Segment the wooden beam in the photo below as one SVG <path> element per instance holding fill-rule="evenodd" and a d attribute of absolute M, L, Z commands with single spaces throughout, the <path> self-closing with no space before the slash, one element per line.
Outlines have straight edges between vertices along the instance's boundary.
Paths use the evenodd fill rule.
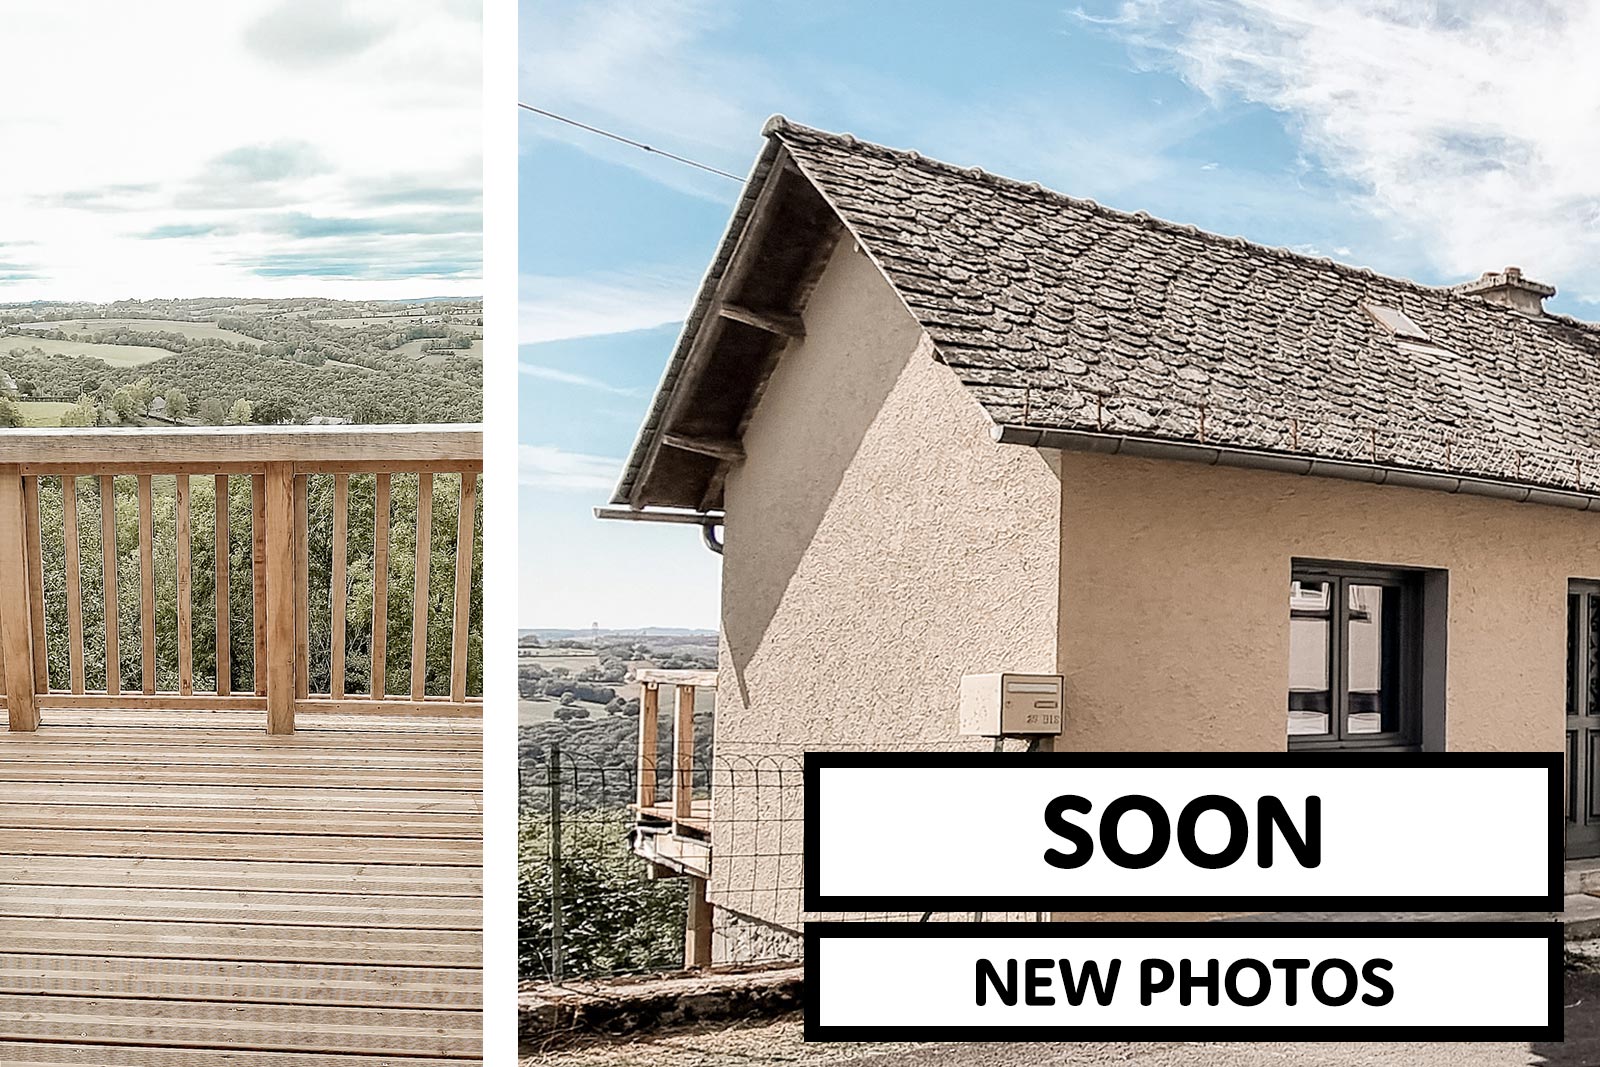
<path fill-rule="evenodd" d="M 68 619 L 69 684 L 72 693 L 84 693 L 84 658 L 81 595 L 81 575 L 76 478 L 69 475 L 61 478 L 63 514 L 66 592 Z"/>
<path fill-rule="evenodd" d="M 192 640 L 193 636 L 192 599 L 190 476 L 184 473 L 176 475 L 176 578 L 178 665 L 178 683 L 180 695 L 188 696 L 193 694 Z"/>
<path fill-rule="evenodd" d="M 635 681 L 644 684 L 665 684 L 715 688 L 718 681 L 718 670 L 641 668 L 634 671 Z"/>
<path fill-rule="evenodd" d="M 656 772 L 658 757 L 658 731 L 659 687 L 654 684 L 645 684 L 642 689 L 638 740 L 636 801 L 640 808 L 654 806 L 656 799 Z"/>
<path fill-rule="evenodd" d="M 373 699 L 382 700 L 386 692 L 386 643 L 387 627 L 391 489 L 391 475 L 380 473 L 375 478 L 373 592 L 371 641 L 370 650 L 370 691 Z"/>
<path fill-rule="evenodd" d="M 219 474 L 214 477 L 215 505 L 214 535 L 215 609 L 215 636 L 216 694 L 227 695 L 231 693 L 231 588 L 229 574 L 231 552 L 229 498 L 229 477 L 225 474 Z"/>
<path fill-rule="evenodd" d="M 413 596 L 412 652 L 410 674 L 412 700 L 420 700 L 425 696 L 429 595 L 429 574 L 431 558 L 433 475 L 425 472 L 418 475 L 417 517 Z"/>
<path fill-rule="evenodd" d="M 455 562 L 455 583 L 452 628 L 451 680 L 451 699 L 458 702 L 465 701 L 467 688 L 471 591 L 474 551 L 476 498 L 476 474 L 463 471 L 459 488 Z"/>
<path fill-rule="evenodd" d="M 102 572 L 105 625 L 105 638 L 106 692 L 114 696 L 121 692 L 121 671 L 119 638 L 118 557 L 115 485 L 113 475 L 100 475 L 99 484 L 102 531 Z"/>
<path fill-rule="evenodd" d="M 33 645 L 26 560 L 23 479 L 18 465 L 0 466 L 0 581 L 14 593 L 0 597 L 0 653 L 3 657 L 4 680 L 9 727 L 13 731 L 35 731 L 38 726 L 38 711 L 34 698 L 34 676 Z"/>
<path fill-rule="evenodd" d="M 677 833 L 677 822 L 689 819 L 692 813 L 694 724 L 695 690 L 694 684 L 680 684 L 675 687 L 673 748 L 674 770 L 672 795 L 674 826 Z"/>
<path fill-rule="evenodd" d="M 719 303 L 716 310 L 720 316 L 788 339 L 796 339 L 805 337 L 805 328 L 801 317 L 794 313 L 778 311 L 758 311 L 729 303 Z"/>
<path fill-rule="evenodd" d="M 660 436 L 663 445 L 681 450 L 709 456 L 730 463 L 742 462 L 745 458 L 745 453 L 740 443 L 734 440 L 706 438 L 689 435 L 667 432 Z"/>
<path fill-rule="evenodd" d="M 309 696 L 309 558 L 308 475 L 293 475 L 293 517 L 292 522 L 294 569 L 295 652 L 295 699 L 303 699 Z"/>
<path fill-rule="evenodd" d="M 712 961 L 712 941 L 713 927 L 712 908 L 706 897 L 706 878 L 690 877 L 686 919 L 684 964 L 686 968 L 702 968 L 710 966 Z"/>
<path fill-rule="evenodd" d="M 141 584 L 140 605 L 141 633 L 141 670 L 142 692 L 148 695 L 156 693 L 156 676 L 155 595 L 153 549 L 153 510 L 150 474 L 142 474 L 137 476 L 137 495 Z"/>
<path fill-rule="evenodd" d="M 252 673 L 254 691 L 259 695 L 266 694 L 266 561 L 265 476 L 259 474 L 251 476 L 252 510 L 252 576 L 253 632 Z"/>
<path fill-rule="evenodd" d="M 294 733 L 295 661 L 296 628 L 293 511 L 295 478 L 289 464 L 273 464 L 264 478 L 266 621 L 265 663 L 268 734 Z"/>
<path fill-rule="evenodd" d="M 347 556 L 348 474 L 335 474 L 333 501 L 333 539 L 330 570 L 330 697 L 341 700 L 345 694 L 345 666 L 346 610 L 348 593 L 346 576 Z"/>
<path fill-rule="evenodd" d="M 12 430 L 0 437 L 0 458 L 54 474 L 75 463 L 91 469 L 79 472 L 169 473 L 179 468 L 207 474 L 237 468 L 259 471 L 272 462 L 313 464 L 320 473 L 339 465 L 373 463 L 412 471 L 420 464 L 441 464 L 450 470 L 461 470 L 463 463 L 482 462 L 482 432 L 479 426 L 439 425 L 363 425 L 318 427 L 300 426 L 91 428 Z"/>
<path fill-rule="evenodd" d="M 34 691 L 39 694 L 49 690 L 42 557 L 41 514 L 38 492 L 38 476 L 28 475 L 25 470 L 22 477 L 24 538 L 33 653 L 32 661 L 35 679 Z"/>

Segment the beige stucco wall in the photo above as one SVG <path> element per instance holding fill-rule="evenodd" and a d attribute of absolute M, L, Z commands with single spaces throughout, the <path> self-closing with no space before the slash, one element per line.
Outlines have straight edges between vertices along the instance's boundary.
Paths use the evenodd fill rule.
<path fill-rule="evenodd" d="M 747 458 L 727 478 L 721 659 L 717 699 L 713 902 L 790 925 L 798 918 L 800 876 L 799 757 L 806 748 L 988 747 L 982 739 L 958 739 L 956 697 L 961 674 L 1002 669 L 1052 671 L 1056 661 L 1060 486 L 1052 455 L 992 443 L 988 419 L 947 368 L 933 359 L 922 333 L 869 260 L 847 238 L 837 247 L 804 312 L 806 337 L 783 354 L 742 439 Z M 782 775 L 791 786 L 780 801 L 774 785 Z M 777 885 L 779 893 L 734 889 Z M 757 813 L 764 824 L 759 836 L 750 828 Z M 767 775 L 757 786 L 756 758 Z"/>
<path fill-rule="evenodd" d="M 1097 750 L 1283 750 L 1288 669 L 1288 588 L 1292 558 L 1305 558 L 1448 570 L 1447 748 L 1459 750 L 1559 750 L 1563 745 L 1567 582 L 1571 578 L 1600 576 L 1600 515 L 1461 495 L 1166 461 L 1063 453 L 1061 668 L 1066 677 L 1067 730 L 1058 748 Z"/>

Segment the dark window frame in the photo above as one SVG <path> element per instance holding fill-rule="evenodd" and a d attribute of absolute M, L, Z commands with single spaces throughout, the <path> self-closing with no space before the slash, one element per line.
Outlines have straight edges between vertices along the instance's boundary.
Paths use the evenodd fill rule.
<path fill-rule="evenodd" d="M 1374 565 L 1294 560 L 1291 569 L 1291 582 L 1330 584 L 1332 601 L 1329 617 L 1328 674 L 1330 686 L 1329 731 L 1317 734 L 1286 734 L 1288 747 L 1297 750 L 1361 749 L 1418 751 L 1422 749 L 1424 713 L 1423 680 L 1426 651 L 1423 646 L 1426 629 L 1424 622 L 1424 571 Z M 1351 585 L 1371 585 L 1398 589 L 1399 636 L 1398 727 L 1390 731 L 1354 733 L 1349 730 L 1350 697 L 1348 673 L 1350 612 L 1348 590 Z"/>

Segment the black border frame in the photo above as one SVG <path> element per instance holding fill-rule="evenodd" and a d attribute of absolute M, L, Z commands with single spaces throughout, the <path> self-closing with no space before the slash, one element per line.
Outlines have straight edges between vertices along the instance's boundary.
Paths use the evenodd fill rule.
<path fill-rule="evenodd" d="M 805 1041 L 955 1041 L 1020 1042 L 1055 1041 L 1310 1041 L 1333 1042 L 1380 1041 L 1499 1041 L 1562 1042 L 1564 1023 L 1564 942 L 1561 922 L 1430 922 L 1416 921 L 1256 922 L 1225 923 L 1197 921 L 1001 923 L 964 922 L 936 923 L 815 921 L 806 923 L 804 935 L 803 1028 Z M 1541 934 L 1547 942 L 1547 1020 L 1544 1026 L 1482 1025 L 1223 1026 L 1169 1025 L 1136 1026 L 1086 1025 L 824 1026 L 820 1020 L 820 941 L 824 938 L 894 937 L 899 939 L 1033 936 L 1072 936 L 1156 939 L 1172 937 L 1302 936 L 1324 938 L 1387 936 L 1456 937 L 1527 937 Z"/>
<path fill-rule="evenodd" d="M 1137 911 L 1335 911 L 1366 912 L 1475 910 L 1492 912 L 1561 911 L 1563 907 L 1564 830 L 1562 752 L 1365 752 L 1355 748 L 1341 750 L 1219 753 L 1037 752 L 941 752 L 809 751 L 804 753 L 803 904 L 805 912 L 894 911 Z M 1346 896 L 1019 895 L 825 895 L 820 892 L 820 771 L 825 767 L 909 767 L 963 768 L 1026 767 L 1112 767 L 1135 768 L 1198 767 L 1218 770 L 1233 768 L 1319 768 L 1490 767 L 1541 768 L 1547 771 L 1547 887 L 1545 895 L 1497 896 L 1464 894 L 1427 896 L 1368 895 Z M 1470 808 L 1473 798 L 1462 798 L 1463 808 Z"/>

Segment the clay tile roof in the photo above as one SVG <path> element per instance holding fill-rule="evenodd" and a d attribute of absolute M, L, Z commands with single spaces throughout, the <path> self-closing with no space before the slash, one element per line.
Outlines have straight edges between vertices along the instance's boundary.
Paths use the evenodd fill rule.
<path fill-rule="evenodd" d="M 894 286 L 946 362 L 997 424 L 1048 430 L 1090 431 L 1223 445 L 1588 491 L 1600 489 L 1600 326 L 1556 315 L 1530 316 L 1450 288 L 1433 287 L 1097 204 L 1043 188 L 774 118 L 764 130 L 815 187 Z M 1427 334 L 1425 340 L 1386 329 L 1369 308 L 1392 310 Z"/>

